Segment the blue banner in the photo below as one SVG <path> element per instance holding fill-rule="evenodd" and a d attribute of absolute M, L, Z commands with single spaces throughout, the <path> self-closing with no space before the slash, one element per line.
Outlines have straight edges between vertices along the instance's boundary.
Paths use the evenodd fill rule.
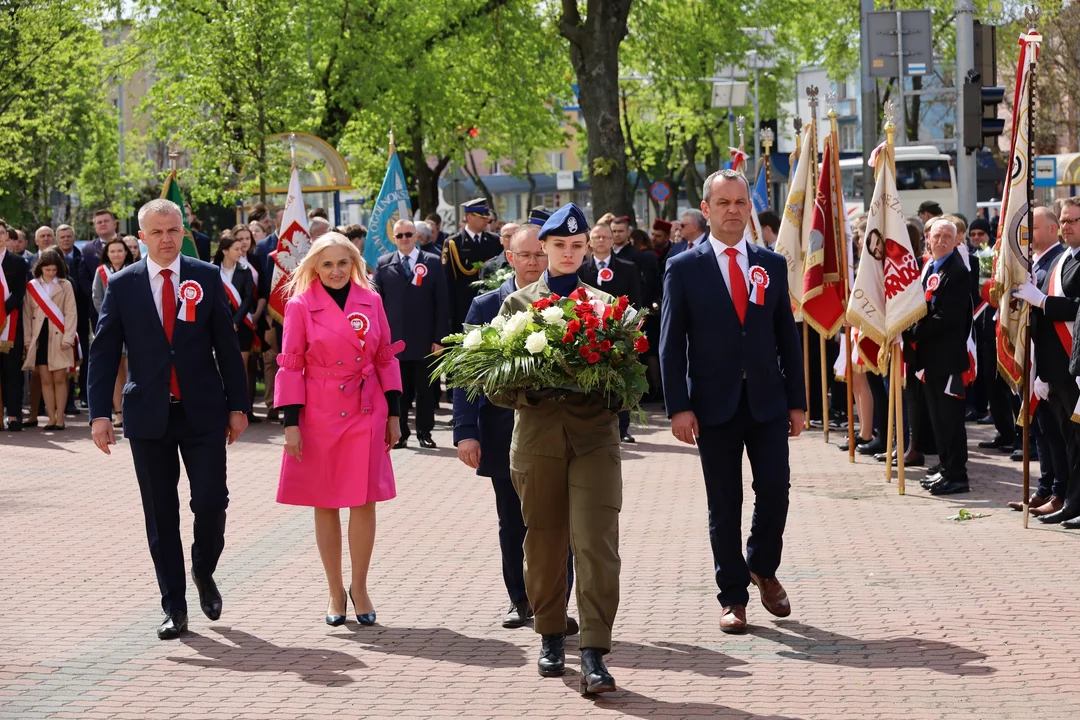
<path fill-rule="evenodd" d="M 765 167 L 765 162 L 769 162 L 767 157 L 760 165 L 757 179 L 752 189 L 751 196 L 754 207 L 754 211 L 757 213 L 772 209 L 769 206 Z"/>
<path fill-rule="evenodd" d="M 393 226 L 400 219 L 411 219 L 412 213 L 409 198 L 409 192 L 396 151 L 391 157 L 379 194 L 372 212 L 365 244 L 364 258 L 369 267 L 374 268 L 379 256 L 396 250 L 392 235 Z"/>

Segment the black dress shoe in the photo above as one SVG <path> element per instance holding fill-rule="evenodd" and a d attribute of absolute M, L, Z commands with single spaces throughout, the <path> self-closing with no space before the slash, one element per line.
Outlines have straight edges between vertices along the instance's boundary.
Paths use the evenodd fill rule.
<path fill-rule="evenodd" d="M 941 463 L 937 463 L 927 468 L 927 474 L 930 475 L 936 474 L 940 474 L 941 470 Z"/>
<path fill-rule="evenodd" d="M 1074 520 L 1080 516 L 1080 512 L 1074 509 L 1066 507 L 1056 512 L 1037 517 L 1039 521 L 1047 524 L 1056 524 Z"/>
<path fill-rule="evenodd" d="M 1023 462 L 1023 451 L 1022 447 L 1019 448 L 1015 448 L 1012 452 L 1010 459 L 1015 462 Z"/>
<path fill-rule="evenodd" d="M 529 620 L 533 618 L 533 610 L 527 600 L 514 603 L 511 603 L 509 610 L 502 620 L 502 626 L 505 628 L 519 628 L 527 624 Z"/>
<path fill-rule="evenodd" d="M 632 444 L 636 442 L 635 438 L 627 432 L 627 433 L 621 435 L 620 439 L 622 443 Z"/>
<path fill-rule="evenodd" d="M 938 473 L 929 474 L 920 481 L 920 485 L 925 489 L 929 489 L 933 485 L 942 479 L 940 472 L 936 472 Z"/>
<path fill-rule="evenodd" d="M 9 420 L 6 425 L 6 430 L 9 432 L 17 432 L 22 431 L 23 427 L 21 421 L 17 420 Z"/>
<path fill-rule="evenodd" d="M 537 665 L 539 674 L 544 677 L 553 677 L 562 676 L 565 671 L 564 633 L 542 635 L 542 642 L 541 653 Z"/>
<path fill-rule="evenodd" d="M 1003 439 L 1000 435 L 996 435 L 992 440 L 985 441 L 981 441 L 978 443 L 978 447 L 984 449 L 993 449 L 1002 448 L 1008 446 L 1011 453 L 1012 443 Z"/>
<path fill-rule="evenodd" d="M 425 434 L 423 435 L 418 435 L 418 442 L 421 448 L 429 449 L 433 449 L 437 447 L 435 442 L 429 434 Z"/>
<path fill-rule="evenodd" d="M 596 648 L 582 648 L 580 652 L 581 656 L 581 668 L 580 691 L 582 695 L 596 694 L 617 691 L 614 679 L 608 671 L 602 659 L 603 651 Z"/>
<path fill-rule="evenodd" d="M 181 633 L 187 631 L 188 627 L 188 618 L 186 612 L 173 611 L 166 613 L 166 617 L 157 630 L 157 637 L 162 640 L 169 640 L 178 638 Z"/>
<path fill-rule="evenodd" d="M 407 434 L 403 434 L 399 439 L 393 446 L 394 449 L 401 449 L 406 447 L 408 440 L 410 436 Z"/>
<path fill-rule="evenodd" d="M 202 610 L 208 619 L 215 621 L 219 619 L 222 611 L 222 597 L 212 577 L 201 579 L 192 574 L 192 579 L 198 591 L 200 604 Z"/>
<path fill-rule="evenodd" d="M 1077 517 L 1070 520 L 1066 520 L 1061 523 L 1061 527 L 1065 529 L 1080 529 L 1080 516 Z"/>
<path fill-rule="evenodd" d="M 954 480 L 943 478 L 928 488 L 930 494 L 935 496 L 965 493 L 970 491 L 969 483 L 965 480 Z"/>
<path fill-rule="evenodd" d="M 865 444 L 857 446 L 856 451 L 860 454 L 868 456 L 872 456 L 885 451 L 885 442 L 880 437 L 876 437 Z"/>
<path fill-rule="evenodd" d="M 856 448 L 871 442 L 873 438 L 869 440 L 864 439 L 857 435 L 856 434 L 855 441 Z M 838 449 L 839 449 L 843 452 L 849 452 L 849 445 L 846 439 L 838 445 Z"/>
<path fill-rule="evenodd" d="M 578 622 L 573 618 L 567 615 L 566 622 L 566 629 L 565 636 L 573 636 L 578 634 L 580 630 Z"/>
<path fill-rule="evenodd" d="M 994 420 L 992 416 L 988 414 L 984 416 L 977 419 L 977 425 L 994 425 Z"/>

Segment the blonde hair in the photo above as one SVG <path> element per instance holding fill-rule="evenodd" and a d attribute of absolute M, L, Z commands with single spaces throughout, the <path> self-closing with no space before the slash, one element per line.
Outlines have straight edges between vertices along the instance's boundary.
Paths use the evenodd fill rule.
<path fill-rule="evenodd" d="M 318 256 L 325 250 L 333 246 L 342 247 L 352 259 L 351 280 L 369 291 L 371 287 L 368 277 L 366 264 L 359 250 L 347 237 L 337 232 L 329 232 L 320 236 L 313 244 L 306 255 L 293 272 L 291 278 L 285 288 L 285 295 L 291 298 L 306 291 L 317 278 L 317 270 Z"/>

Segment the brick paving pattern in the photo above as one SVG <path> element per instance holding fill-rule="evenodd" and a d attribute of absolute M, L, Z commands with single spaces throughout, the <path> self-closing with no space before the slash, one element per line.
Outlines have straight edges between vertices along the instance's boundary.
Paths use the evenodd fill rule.
<path fill-rule="evenodd" d="M 399 498 L 382 506 L 370 586 L 380 626 L 329 628 L 322 622 L 326 599 L 309 510 L 274 503 L 282 439 L 281 426 L 256 425 L 229 451 L 231 501 L 226 548 L 217 577 L 224 596 L 224 616 L 213 624 L 199 613 L 196 592 L 189 586 L 192 632 L 176 643 L 156 640 L 159 606 L 129 451 L 122 440 L 109 459 L 95 450 L 84 427 L 46 436 L 35 429 L 0 436 L 0 718 L 366 718 L 399 717 L 528 718 L 1075 718 L 1080 711 L 1080 582 L 1070 564 L 1078 536 L 1034 522 L 1027 531 L 1003 503 L 1020 495 L 1020 466 L 998 452 L 974 449 L 990 430 L 970 425 L 972 494 L 934 499 L 917 486 L 921 471 L 910 471 L 906 498 L 884 482 L 883 466 L 861 457 L 855 465 L 813 431 L 792 443 L 793 493 L 781 579 L 792 597 L 793 615 L 782 621 L 767 615 L 752 592 L 749 635 L 721 635 L 708 545 L 703 485 L 695 450 L 675 443 L 662 419 L 637 433 L 639 444 L 624 448 L 625 496 L 622 518 L 622 599 L 610 664 L 621 691 L 594 701 L 577 694 L 577 643 L 568 642 L 568 675 L 544 680 L 534 671 L 539 639 L 530 629 L 505 630 L 498 624 L 507 604 L 501 581 L 493 494 L 489 482 L 457 462 L 443 413 L 435 435 L 438 451 L 395 450 Z M 990 515 L 967 523 L 946 520 L 962 507 Z M 190 514 L 184 505 L 182 525 L 190 538 Z"/>

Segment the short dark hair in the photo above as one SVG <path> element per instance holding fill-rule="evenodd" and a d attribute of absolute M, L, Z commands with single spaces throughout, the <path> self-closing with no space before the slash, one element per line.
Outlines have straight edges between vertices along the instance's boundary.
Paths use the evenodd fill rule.
<path fill-rule="evenodd" d="M 426 216 L 425 220 L 434 222 L 441 227 L 443 221 L 441 216 L 438 213 L 434 212 Z"/>
<path fill-rule="evenodd" d="M 34 278 L 40 279 L 42 275 L 42 268 L 50 266 L 57 266 L 57 278 L 68 278 L 68 270 L 66 260 L 58 248 L 55 246 L 41 252 L 33 267 L 32 272 Z"/>
<path fill-rule="evenodd" d="M 338 229 L 344 235 L 349 239 L 354 241 L 366 238 L 367 232 L 367 228 L 360 224 L 350 224 Z"/>
<path fill-rule="evenodd" d="M 321 218 L 328 221 L 328 215 L 326 209 L 319 207 L 315 207 L 310 209 L 308 213 L 308 219 Z"/>
<path fill-rule="evenodd" d="M 117 235 L 103 244 L 99 259 L 100 264 L 110 266 L 111 262 L 108 257 L 108 250 L 110 246 L 117 243 L 124 247 L 125 253 L 124 266 L 131 265 L 134 261 L 134 257 L 123 238 Z"/>
<path fill-rule="evenodd" d="M 770 210 L 759 212 L 758 216 L 759 222 L 762 227 L 768 227 L 775 233 L 779 232 L 781 221 L 780 217 L 774 212 Z"/>
<path fill-rule="evenodd" d="M 633 247 L 638 248 L 652 248 L 652 242 L 648 233 L 639 228 L 636 228 L 630 232 L 630 240 Z"/>
<path fill-rule="evenodd" d="M 258 221 L 268 216 L 268 211 L 264 203 L 257 203 L 248 215 L 248 221 Z"/>
<path fill-rule="evenodd" d="M 626 216 L 616 216 L 611 220 L 611 224 L 615 224 L 626 225 L 628 228 L 631 225 L 630 218 Z"/>
<path fill-rule="evenodd" d="M 115 214 L 110 210 L 106 208 L 100 208 L 93 211 L 92 219 L 97 217 L 101 215 L 109 215 L 115 222 L 117 219 Z"/>
<path fill-rule="evenodd" d="M 0 227 L 2 227 L 5 231 L 10 230 L 10 228 L 6 221 L 1 218 L 0 219 Z"/>

